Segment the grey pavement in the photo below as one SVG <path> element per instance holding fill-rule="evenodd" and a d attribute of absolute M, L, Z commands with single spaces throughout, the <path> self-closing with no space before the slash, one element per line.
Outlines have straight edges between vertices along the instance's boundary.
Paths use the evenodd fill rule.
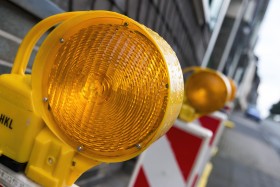
<path fill-rule="evenodd" d="M 245 118 L 242 113 L 235 113 L 231 116 L 231 120 L 235 122 L 235 128 L 231 129 L 225 129 L 223 134 L 219 143 L 219 151 L 217 155 L 212 158 L 213 169 L 208 180 L 207 187 L 280 187 L 280 149 L 278 149 L 280 144 L 280 123 L 277 123 L 266 120 L 260 123 L 254 122 Z"/>

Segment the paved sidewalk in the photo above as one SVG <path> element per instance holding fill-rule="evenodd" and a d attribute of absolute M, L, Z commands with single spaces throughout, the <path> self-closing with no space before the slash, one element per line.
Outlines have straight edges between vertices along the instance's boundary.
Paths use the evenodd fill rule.
<path fill-rule="evenodd" d="M 225 130 L 219 144 L 219 153 L 212 159 L 213 169 L 208 181 L 207 187 L 280 187 L 280 155 L 272 145 L 268 142 L 266 137 L 264 137 L 264 132 L 263 124 L 259 124 L 251 121 L 243 117 L 242 113 L 234 113 L 230 119 L 235 122 L 235 128 L 231 129 L 225 129 Z"/>

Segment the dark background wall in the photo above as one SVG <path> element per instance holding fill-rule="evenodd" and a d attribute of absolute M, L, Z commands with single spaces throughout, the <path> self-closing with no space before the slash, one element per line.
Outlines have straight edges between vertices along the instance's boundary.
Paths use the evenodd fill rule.
<path fill-rule="evenodd" d="M 9 73 L 11 69 L 12 64 L 15 58 L 17 51 L 22 39 L 26 34 L 40 19 L 39 19 L 12 3 L 8 1 L 2 1 L 0 3 L 0 73 Z M 34 53 L 32 57 L 34 59 Z"/>
<path fill-rule="evenodd" d="M 157 32 L 168 41 L 176 53 L 178 57 L 182 67 L 196 65 L 200 65 L 207 47 L 211 33 L 207 25 L 202 18 L 198 16 L 200 6 L 194 5 L 194 1 L 172 0 L 174 1 L 166 0 L 51 0 L 41 0 L 40 2 L 35 0 L 12 0 L 8 1 L 0 1 L 0 73 L 9 73 L 19 45 L 30 28 L 47 15 L 51 15 L 54 12 L 64 11 L 89 10 L 110 10 L 124 14 L 147 26 Z M 53 5 L 48 4 L 55 4 L 59 8 L 52 11 Z M 33 60 L 37 49 L 36 48 L 31 56 Z M 31 71 L 32 61 L 29 65 L 29 72 Z"/>
<path fill-rule="evenodd" d="M 73 0 L 51 0 L 66 11 L 85 10 L 112 10 L 126 15 L 147 26 L 157 32 L 166 39 L 176 52 L 182 66 L 200 65 L 206 49 L 210 36 L 210 32 L 206 24 L 200 24 L 197 18 L 193 1 L 173 0 L 172 1 L 168 0 L 79 0 L 81 1 Z"/>

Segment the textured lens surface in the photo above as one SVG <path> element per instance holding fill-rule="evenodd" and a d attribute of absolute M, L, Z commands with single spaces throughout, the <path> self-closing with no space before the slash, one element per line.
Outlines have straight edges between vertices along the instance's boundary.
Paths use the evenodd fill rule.
<path fill-rule="evenodd" d="M 236 93 L 237 89 L 235 82 L 231 79 L 228 79 L 231 87 L 231 93 L 229 99 L 229 101 L 233 101 L 235 98 Z"/>
<path fill-rule="evenodd" d="M 91 155 L 98 155 L 115 156 L 115 153 L 122 154 L 131 148 L 136 149 L 146 144 L 152 138 L 153 132 L 157 129 L 161 122 L 167 106 L 169 84 L 168 71 L 160 53 L 154 44 L 139 32 L 131 30 L 127 27 L 120 25 L 99 24 L 91 26 L 80 30 L 64 41 L 55 57 L 55 61 L 48 77 L 48 89 L 49 107 L 55 122 L 72 143 L 72 146 L 83 146 L 84 153 Z"/>
<path fill-rule="evenodd" d="M 185 93 L 188 101 L 192 107 L 194 107 L 197 112 L 203 114 L 215 111 L 223 107 L 227 98 L 227 88 L 222 78 L 220 78 L 217 74 L 209 72 L 198 72 L 191 75 L 191 76 L 185 85 Z"/>

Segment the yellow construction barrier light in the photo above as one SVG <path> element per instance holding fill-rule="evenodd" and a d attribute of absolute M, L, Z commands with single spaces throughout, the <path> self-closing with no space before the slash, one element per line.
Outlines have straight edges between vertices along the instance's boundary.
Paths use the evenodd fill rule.
<path fill-rule="evenodd" d="M 237 88 L 236 84 L 234 80 L 228 77 L 230 83 L 231 89 L 231 95 L 230 93 L 229 101 L 233 101 L 234 100 L 236 96 Z"/>
<path fill-rule="evenodd" d="M 11 74 L 1 75 L 0 80 L 0 122 L 3 116 L 4 125 L 0 125 L 0 154 L 18 163 L 28 163 L 25 172 L 28 177 L 43 186 L 67 186 L 73 184 L 80 175 L 90 168 L 104 162 L 118 162 L 130 159 L 140 154 L 151 144 L 168 131 L 179 114 L 182 105 L 184 88 L 182 71 L 175 53 L 165 40 L 156 33 L 126 16 L 117 13 L 105 11 L 83 11 L 58 14 L 45 19 L 32 28 L 23 41 L 18 51 Z M 26 67 L 35 44 L 43 34 L 48 34 L 41 45 L 34 61 L 31 75 L 25 74 Z"/>
<path fill-rule="evenodd" d="M 223 107 L 230 97 L 231 92 L 231 88 L 229 80 L 222 74 L 216 71 L 212 70 L 208 68 L 196 67 L 189 67 L 191 68 L 186 68 L 182 71 L 186 76 L 185 86 L 184 99 L 183 105 L 179 116 L 182 120 L 187 121 L 191 121 L 197 118 L 202 115 L 204 115 L 215 111 Z"/>

